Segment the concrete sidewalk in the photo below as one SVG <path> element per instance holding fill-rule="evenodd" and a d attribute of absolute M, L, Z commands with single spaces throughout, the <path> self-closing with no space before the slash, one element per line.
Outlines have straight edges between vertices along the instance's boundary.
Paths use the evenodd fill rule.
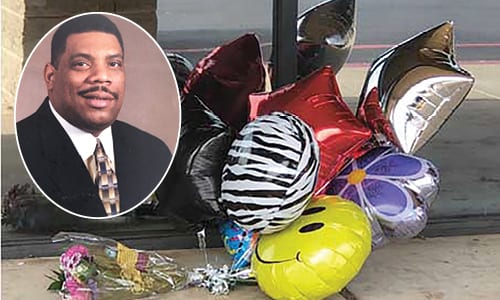
<path fill-rule="evenodd" d="M 372 253 L 359 274 L 349 285 L 349 289 L 361 300 L 428 300 L 432 299 L 491 300 L 499 299 L 500 291 L 500 235 L 478 235 L 472 236 L 420 239 L 414 239 L 391 244 Z M 59 266 L 57 258 L 39 258 L 2 261 L 2 299 L 10 300 L 33 299 L 43 300 L 58 299 L 58 295 L 45 291 L 50 281 L 43 276 Z M 247 286 L 239 285 L 227 296 L 212 296 L 205 289 L 191 288 L 149 298 L 155 299 L 269 299 L 255 286 Z M 203 255 L 198 249 L 162 251 L 162 253 L 173 258 L 179 263 L 188 267 L 200 267 L 204 265 Z M 210 249 L 208 258 L 211 264 L 220 266 L 231 261 L 223 249 Z M 337 294 L 328 299 L 344 299 Z"/>

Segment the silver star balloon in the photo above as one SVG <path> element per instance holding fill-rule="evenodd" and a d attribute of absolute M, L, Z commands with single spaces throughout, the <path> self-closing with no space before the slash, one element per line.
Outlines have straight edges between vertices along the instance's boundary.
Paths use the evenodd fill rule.
<path fill-rule="evenodd" d="M 365 122 L 379 139 L 379 144 L 390 143 L 398 145 L 404 153 L 414 153 L 427 143 L 465 99 L 472 87 L 474 82 L 473 76 L 459 66 L 455 59 L 454 46 L 453 23 L 448 21 L 417 35 L 386 51 L 375 60 L 369 69 L 360 98 L 357 114 L 359 119 Z"/>
<path fill-rule="evenodd" d="M 298 76 L 301 78 L 306 76 L 318 68 L 329 65 L 338 73 L 348 58 L 352 50 L 354 43 L 356 32 L 355 0 L 329 0 L 321 3 L 311 8 L 303 13 L 298 17 L 297 30 L 298 66 Z"/>

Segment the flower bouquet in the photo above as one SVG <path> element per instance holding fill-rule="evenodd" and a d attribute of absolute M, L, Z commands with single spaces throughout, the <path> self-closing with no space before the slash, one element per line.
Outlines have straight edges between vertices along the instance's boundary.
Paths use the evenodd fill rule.
<path fill-rule="evenodd" d="M 70 241 L 74 243 L 60 256 L 60 271 L 54 271 L 55 277 L 48 277 L 54 280 L 48 289 L 59 291 L 64 299 L 80 300 L 93 299 L 134 299 L 185 288 L 189 280 L 189 274 L 186 270 L 175 263 L 173 259 L 153 252 L 130 249 L 122 244 L 113 240 L 88 234 L 74 233 L 60 233 L 53 237 L 53 241 Z"/>
<path fill-rule="evenodd" d="M 154 295 L 182 289 L 191 286 L 203 287 L 208 289 L 211 294 L 227 294 L 236 281 L 246 279 L 247 274 L 240 272 L 233 272 L 226 266 L 217 269 L 209 265 L 203 268 L 197 268 L 189 270 L 179 265 L 171 258 L 154 252 L 131 249 L 114 240 L 85 233 L 70 233 L 62 232 L 53 237 L 53 242 L 72 242 L 66 250 L 60 257 L 59 271 L 53 271 L 53 276 L 47 276 L 53 281 L 47 289 L 59 292 L 63 299 L 80 300 L 109 300 L 118 299 L 123 300 L 143 298 Z"/>

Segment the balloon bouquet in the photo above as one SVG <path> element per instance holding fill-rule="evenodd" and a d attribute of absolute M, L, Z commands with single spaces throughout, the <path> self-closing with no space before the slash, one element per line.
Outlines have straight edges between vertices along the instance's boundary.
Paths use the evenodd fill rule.
<path fill-rule="evenodd" d="M 465 99 L 474 82 L 473 77 L 458 65 L 454 58 L 453 23 L 445 22 L 418 34 L 382 53 L 372 64 L 367 74 L 355 115 L 343 99 L 335 76 L 349 57 L 355 38 L 355 0 L 330 0 L 313 7 L 298 17 L 297 53 L 299 74 L 296 82 L 271 91 L 265 91 L 266 72 L 258 39 L 254 34 L 247 34 L 214 49 L 193 67 L 187 59 L 178 54 L 169 54 L 182 94 L 182 122 L 178 149 L 168 175 L 157 190 L 160 211 L 169 211 L 200 227 L 216 225 L 233 263 L 229 270 L 215 271 L 207 267 L 191 272 L 180 268 L 170 259 L 151 253 L 131 250 L 116 242 L 89 236 L 63 236 L 65 240 L 84 241 L 88 246 L 73 249 L 60 258 L 64 266 L 65 285 L 69 288 L 68 278 L 79 279 L 71 283 L 79 285 L 85 278 L 87 287 L 75 289 L 93 295 L 99 284 L 109 287 L 110 300 L 120 295 L 111 293 L 124 280 L 122 300 L 141 291 L 151 294 L 178 289 L 189 285 L 209 286 L 211 291 L 220 293 L 239 280 L 255 279 L 263 292 L 273 299 L 323 299 L 344 289 L 360 270 L 372 250 L 394 240 L 414 237 L 424 229 L 432 202 L 436 199 L 439 188 L 439 171 L 431 162 L 413 154 L 427 143 Z M 88 251 L 96 248 L 98 261 Z M 170 278 L 166 286 L 160 277 Z M 104 267 L 108 273 L 96 271 Z"/>

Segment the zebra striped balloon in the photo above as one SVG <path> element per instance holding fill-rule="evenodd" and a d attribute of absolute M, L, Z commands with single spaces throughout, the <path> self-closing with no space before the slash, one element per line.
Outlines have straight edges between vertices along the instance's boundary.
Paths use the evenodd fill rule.
<path fill-rule="evenodd" d="M 308 203 L 311 196 L 316 182 L 319 166 L 319 147 L 315 139 L 312 129 L 298 117 L 292 114 L 284 112 L 274 112 L 268 115 L 260 116 L 242 128 L 237 138 L 233 141 L 223 170 L 220 203 L 230 218 L 243 228 L 267 234 L 279 231 L 283 229 L 294 220 L 299 217 Z"/>

